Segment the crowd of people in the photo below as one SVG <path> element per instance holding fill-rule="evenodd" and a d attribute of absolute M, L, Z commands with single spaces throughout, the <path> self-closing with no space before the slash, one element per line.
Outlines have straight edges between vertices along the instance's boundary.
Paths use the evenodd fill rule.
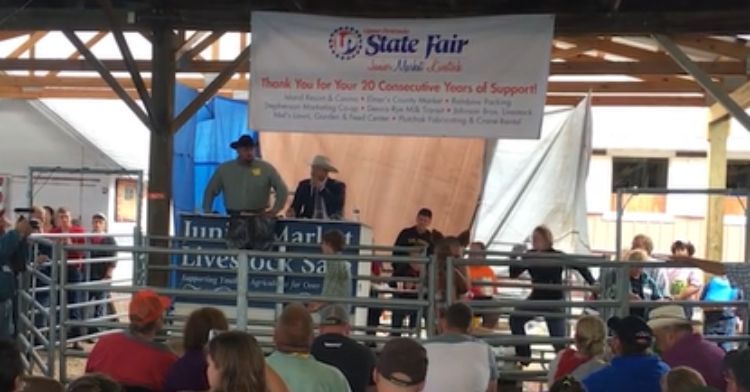
<path fill-rule="evenodd" d="M 423 323 L 418 309 L 391 308 L 391 337 L 378 354 L 351 338 L 350 305 L 319 302 L 287 304 L 275 323 L 272 339 L 273 351 L 267 356 L 257 338 L 245 332 L 231 331 L 224 313 L 214 308 L 197 309 L 187 318 L 178 351 L 164 344 L 162 331 L 171 300 L 147 289 L 133 294 L 128 309 L 129 323 L 126 331 L 101 335 L 88 356 L 84 376 L 67 385 L 68 392 L 104 391 L 321 392 L 495 392 L 498 387 L 498 365 L 492 348 L 474 335 L 475 315 L 465 301 L 494 300 L 496 272 L 486 265 L 455 265 L 448 271 L 447 259 L 463 257 L 464 249 L 479 253 L 487 248 L 480 242 L 471 242 L 468 231 L 449 237 L 432 228 L 433 212 L 425 207 L 417 212 L 414 226 L 403 229 L 396 238 L 394 256 L 410 257 L 435 256 L 436 287 L 424 286 L 425 265 L 417 262 L 393 262 L 388 292 L 398 299 L 426 298 L 426 290 L 434 290 L 438 317 L 437 336 L 423 342 L 401 336 L 403 328 L 416 332 Z M 690 264 L 692 268 L 650 268 L 640 265 L 629 268 L 625 283 L 616 269 L 603 268 L 597 280 L 588 268 L 573 267 L 599 298 L 616 299 L 625 284 L 632 306 L 627 317 L 610 317 L 606 309 L 577 319 L 573 346 L 554 344 L 557 355 L 549 367 L 549 391 L 750 392 L 750 351 L 733 351 L 730 342 L 710 343 L 701 334 L 732 336 L 737 325 L 736 310 L 730 306 L 707 308 L 702 322 L 697 321 L 692 308 L 667 301 L 705 300 L 720 303 L 739 299 L 750 286 L 750 268 L 696 259 L 693 244 L 677 240 L 672 246 L 670 260 Z M 215 197 L 221 192 L 230 218 L 230 232 L 237 216 L 275 217 L 285 208 L 288 189 L 273 166 L 255 157 L 253 139 L 245 135 L 230 145 L 239 157 L 220 166 L 205 189 L 203 211 L 212 213 Z M 12 336 L 12 305 L 15 277 L 28 260 L 26 240 L 33 233 L 62 234 L 52 239 L 68 244 L 84 244 L 84 238 L 63 236 L 85 232 L 66 209 L 36 208 L 12 228 L 0 223 L 0 338 Z M 310 179 L 300 182 L 286 216 L 307 219 L 340 219 L 344 214 L 346 185 L 328 176 L 337 171 L 328 158 L 319 155 L 312 160 Z M 0 391 L 62 391 L 62 386 L 52 380 L 22 377 L 23 365 L 17 348 L 10 342 L 0 340 Z M 537 266 L 518 263 L 509 267 L 511 280 L 527 273 L 534 286 L 526 301 L 563 301 L 565 264 Z M 518 307 L 508 321 L 512 335 L 522 337 L 533 312 L 542 316 L 552 337 L 566 338 L 567 316 L 563 307 Z M 83 257 L 109 260 L 91 266 L 90 280 L 112 279 L 114 253 L 68 251 L 66 271 L 69 283 L 84 282 Z M 515 248 L 513 258 L 522 261 L 561 256 L 550 229 L 539 225 L 530 236 L 530 248 Z M 352 273 L 345 263 L 326 263 L 322 297 L 347 298 L 352 291 Z M 646 235 L 637 235 L 622 260 L 643 263 L 656 260 L 653 242 Z M 321 235 L 321 254 L 341 254 L 345 243 L 342 233 L 334 230 Z M 106 235 L 106 215 L 94 214 L 90 231 L 103 234 L 89 240 L 93 244 L 114 245 L 113 239 Z M 378 329 L 385 308 L 368 308 L 369 334 Z M 531 346 L 518 343 L 514 347 L 521 366 L 532 361 Z M 480 326 L 493 331 L 498 325 L 499 314 L 482 312 Z M 95 309 L 94 318 L 111 313 L 104 303 Z M 79 307 L 68 309 L 70 320 L 82 319 Z M 68 303 L 81 302 L 78 291 L 68 292 Z M 91 292 L 89 299 L 106 300 L 107 292 Z M 384 271 L 382 263 L 372 263 L 374 276 Z M 665 301 L 657 305 L 641 306 L 640 301 Z M 41 261 L 51 250 L 40 247 Z M 82 332 L 70 330 L 67 337 L 77 337 Z M 453 287 L 446 287 L 447 276 L 452 276 Z M 276 194 L 274 204 L 268 208 L 272 192 Z M 713 274 L 706 282 L 703 271 Z"/>
<path fill-rule="evenodd" d="M 79 222 L 73 219 L 69 210 L 64 207 L 54 209 L 48 206 L 40 207 L 34 206 L 27 216 L 20 216 L 14 226 L 0 235 L 0 338 L 13 336 L 15 327 L 13 307 L 17 283 L 16 275 L 26 270 L 28 263 L 32 256 L 43 274 L 51 276 L 50 266 L 44 263 L 52 258 L 52 248 L 42 243 L 38 246 L 36 255 L 31 254 L 28 238 L 33 234 L 51 234 L 50 240 L 68 245 L 72 244 L 81 245 L 87 243 L 95 245 L 116 245 L 115 239 L 107 234 L 107 216 L 102 213 L 96 213 L 91 218 L 90 233 L 99 234 L 85 238 L 81 235 L 86 231 Z M 107 281 L 112 279 L 116 261 L 116 251 L 95 251 L 87 253 L 73 250 L 67 252 L 66 274 L 68 283 L 78 283 L 86 281 Z M 83 291 L 69 290 L 67 294 L 68 304 L 82 303 L 88 294 L 88 301 L 99 301 L 92 309 L 92 317 L 98 318 L 116 313 L 113 304 L 105 299 L 110 298 L 107 291 Z M 68 317 L 72 320 L 83 320 L 83 311 L 79 306 L 68 309 Z M 41 290 L 35 294 L 38 302 L 46 306 L 49 304 L 49 293 Z M 68 337 L 76 337 L 84 333 L 78 328 L 71 328 L 68 332 Z M 100 259 L 101 262 L 87 264 L 88 272 L 81 260 L 87 257 L 91 259 Z M 39 316 L 34 322 L 41 326 L 45 321 Z M 39 280 L 37 286 L 46 286 L 46 282 Z M 63 234 L 72 234 L 68 238 Z M 81 348 L 77 343 L 73 346 Z"/>
<path fill-rule="evenodd" d="M 349 312 L 342 305 L 325 305 L 317 326 L 306 306 L 296 303 L 288 304 L 276 321 L 272 339 L 273 351 L 267 356 L 258 340 L 249 333 L 230 330 L 228 321 L 220 310 L 207 307 L 194 310 L 184 324 L 181 345 L 173 351 L 159 339 L 171 300 L 144 289 L 134 294 L 129 307 L 129 328 L 101 337 L 92 350 L 85 367 L 86 374 L 70 383 L 66 390 L 72 392 L 164 391 L 259 392 L 493 392 L 498 390 L 498 371 L 495 355 L 488 344 L 472 335 L 473 312 L 467 304 L 458 301 L 440 312 L 437 337 L 421 341 L 395 336 L 386 342 L 379 354 L 352 339 Z M 696 392 L 707 391 L 750 392 L 750 349 L 726 353 L 718 346 L 704 340 L 681 306 L 665 305 L 650 311 L 648 322 L 637 316 L 613 317 L 606 322 L 595 316 L 583 316 L 576 323 L 574 345 L 563 349 L 551 366 L 548 383 L 550 392 Z M 13 342 L 0 339 L 0 392 L 56 392 L 64 389 L 56 380 L 25 376 L 21 354 Z"/>

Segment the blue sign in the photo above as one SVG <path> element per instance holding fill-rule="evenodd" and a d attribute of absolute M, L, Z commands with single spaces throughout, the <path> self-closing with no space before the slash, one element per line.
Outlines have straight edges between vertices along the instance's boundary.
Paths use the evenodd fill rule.
<path fill-rule="evenodd" d="M 183 267 L 205 268 L 216 269 L 218 273 L 175 271 L 170 280 L 172 288 L 221 292 L 236 291 L 238 260 L 232 256 L 203 254 L 201 255 L 182 255 L 173 259 L 173 263 Z M 309 244 L 319 244 L 324 232 L 335 229 L 341 231 L 344 235 L 347 245 L 359 245 L 361 229 L 360 223 L 347 222 L 303 220 L 278 220 L 276 227 L 276 243 L 300 244 L 299 246 L 289 245 L 273 250 L 286 253 L 320 253 L 320 246 L 309 246 Z M 285 273 L 308 274 L 325 274 L 326 259 L 316 257 L 297 259 L 252 257 L 249 261 L 250 274 L 248 280 L 248 291 L 253 292 L 277 292 L 278 275 L 261 275 L 260 272 L 278 272 L 283 265 Z M 180 218 L 180 237 L 190 238 L 181 244 L 183 248 L 196 249 L 227 249 L 225 239 L 228 228 L 228 217 L 182 214 Z M 320 295 L 323 285 L 323 278 L 318 276 L 286 276 L 284 280 L 284 294 Z M 357 275 L 357 261 L 348 261 L 353 277 Z M 205 300 L 200 302 L 222 304 L 234 304 L 234 301 Z M 255 303 L 255 307 L 271 305 Z M 357 249 L 345 253 L 357 254 Z M 352 283 L 352 296 L 356 285 Z M 186 302 L 198 302 L 192 299 Z"/>

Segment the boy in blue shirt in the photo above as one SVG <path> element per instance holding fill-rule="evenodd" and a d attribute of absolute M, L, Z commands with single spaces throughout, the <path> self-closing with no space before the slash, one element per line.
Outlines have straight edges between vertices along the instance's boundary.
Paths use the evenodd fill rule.
<path fill-rule="evenodd" d="M 660 380 L 669 370 L 669 366 L 649 351 L 653 342 L 653 333 L 644 320 L 636 316 L 628 316 L 624 318 L 613 317 L 607 322 L 612 336 L 608 342 L 615 356 L 608 366 L 592 374 L 583 380 L 583 384 L 587 392 L 661 392 Z"/>

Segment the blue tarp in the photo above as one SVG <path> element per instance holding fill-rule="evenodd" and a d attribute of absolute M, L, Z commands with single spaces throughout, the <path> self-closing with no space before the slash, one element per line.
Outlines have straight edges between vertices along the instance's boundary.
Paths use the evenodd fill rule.
<path fill-rule="evenodd" d="M 228 145 L 242 134 L 250 134 L 257 142 L 258 138 L 257 132 L 247 128 L 248 120 L 248 106 L 246 101 L 234 100 L 214 96 L 175 134 L 173 153 L 173 206 L 175 214 L 175 227 L 179 227 L 177 219 L 181 213 L 198 211 L 202 208 L 203 189 L 217 166 L 223 162 L 235 158 L 235 153 Z M 198 95 L 198 91 L 178 85 L 175 92 L 175 113 L 178 113 Z M 221 196 L 214 201 L 214 211 L 225 212 Z"/>

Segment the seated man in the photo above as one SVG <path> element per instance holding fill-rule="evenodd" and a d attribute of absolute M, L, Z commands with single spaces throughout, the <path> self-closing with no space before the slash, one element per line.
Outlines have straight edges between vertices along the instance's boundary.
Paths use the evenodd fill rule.
<path fill-rule="evenodd" d="M 101 337 L 92 350 L 86 364 L 86 373 L 101 373 L 126 386 L 145 388 L 152 391 L 162 391 L 165 376 L 177 357 L 166 347 L 154 342 L 156 336 L 163 326 L 163 315 L 170 305 L 170 299 L 159 296 L 151 290 L 143 290 L 135 293 L 132 298 L 129 307 L 130 326 L 127 332 L 108 335 Z"/>
<path fill-rule="evenodd" d="M 351 330 L 348 311 L 342 305 L 328 305 L 320 311 L 320 324 L 319 328 L 320 334 L 313 342 L 311 353 L 317 360 L 335 367 L 341 371 L 347 379 L 352 392 L 366 392 L 372 381 L 372 374 L 375 364 L 375 356 L 371 349 L 358 343 L 349 337 Z"/>
<path fill-rule="evenodd" d="M 724 391 L 726 384 L 722 370 L 722 361 L 725 355 L 724 351 L 718 346 L 703 339 L 702 335 L 693 331 L 693 324 L 686 316 L 683 306 L 669 305 L 656 308 L 650 312 L 648 324 L 654 333 L 657 347 L 664 362 L 673 368 L 678 367 L 688 367 L 697 371 L 705 380 L 708 386 Z"/>
<path fill-rule="evenodd" d="M 377 392 L 419 392 L 424 390 L 428 367 L 428 360 L 425 348 L 414 340 L 407 338 L 393 338 L 386 343 L 379 356 L 373 375 Z"/>
<path fill-rule="evenodd" d="M 612 317 L 607 324 L 613 336 L 610 341 L 611 350 L 615 356 L 609 365 L 583 379 L 583 384 L 587 392 L 661 392 L 660 380 L 669 370 L 669 366 L 654 355 L 649 352 L 654 338 L 652 331 L 642 319 L 636 316 L 628 316 L 624 318 Z"/>
<path fill-rule="evenodd" d="M 427 352 L 430 366 L 428 370 L 425 389 L 431 392 L 451 392 L 455 391 L 470 392 L 497 392 L 497 384 L 498 374 L 495 356 L 490 347 L 484 342 L 468 335 L 473 316 L 471 309 L 465 303 L 455 303 L 445 310 L 443 317 L 438 321 L 442 335 L 427 342 L 424 346 Z"/>
<path fill-rule="evenodd" d="M 321 392 L 351 392 L 350 387 L 344 375 L 336 368 L 318 361 L 309 354 L 313 340 L 313 321 L 307 309 L 302 304 L 290 304 L 284 310 L 277 321 L 273 337 L 276 350 L 267 360 L 268 365 L 281 377 L 290 391 Z"/>
<path fill-rule="evenodd" d="M 312 219 L 342 219 L 344 215 L 344 210 L 346 194 L 346 184 L 329 177 L 329 173 L 338 173 L 337 169 L 332 165 L 327 157 L 319 155 L 313 158 L 311 165 L 311 177 L 300 182 L 297 187 L 291 207 L 287 211 L 287 216 L 292 217 Z"/>

